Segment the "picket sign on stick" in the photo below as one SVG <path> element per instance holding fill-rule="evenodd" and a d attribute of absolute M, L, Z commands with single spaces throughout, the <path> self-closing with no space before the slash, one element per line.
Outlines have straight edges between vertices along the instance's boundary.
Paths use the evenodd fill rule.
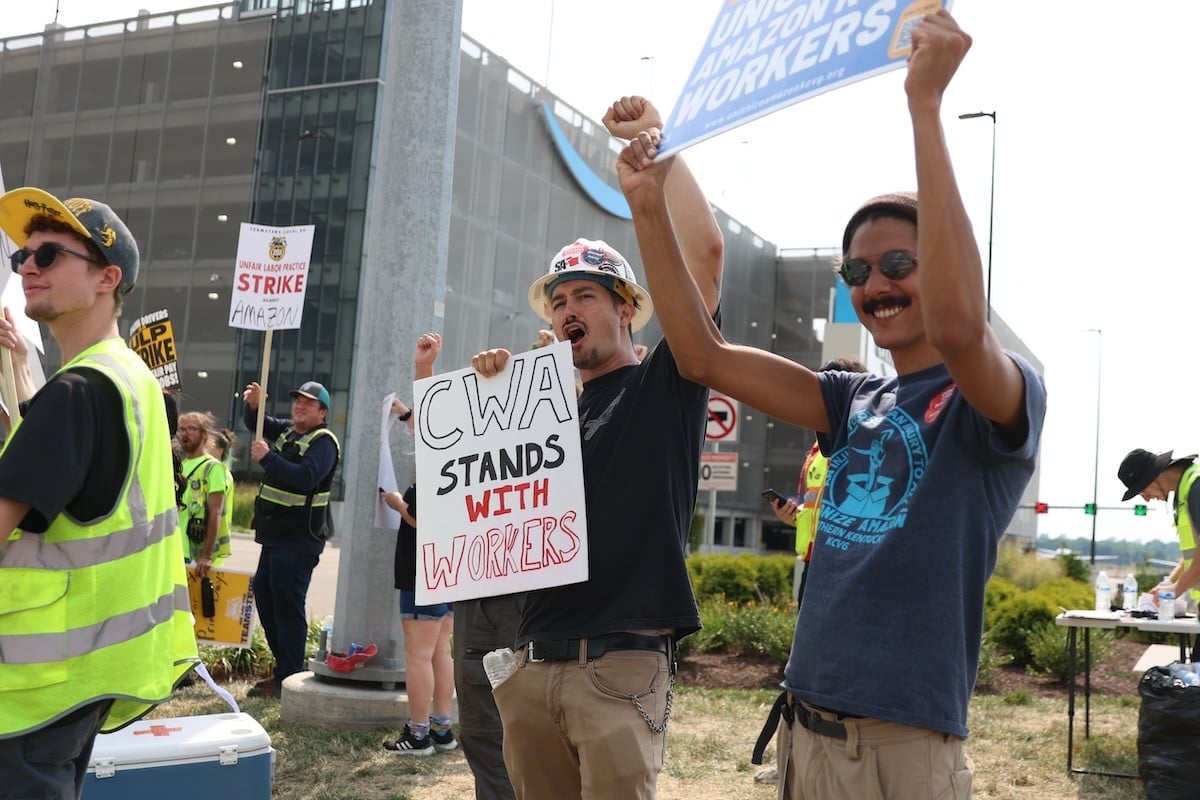
<path fill-rule="evenodd" d="M 260 391 L 257 413 L 255 439 L 263 439 L 263 433 L 266 399 L 266 394 L 273 329 L 268 328 L 265 332 L 262 362 L 260 378 Z"/>
<path fill-rule="evenodd" d="M 5 406 L 8 410 L 10 421 L 10 427 L 20 421 L 21 417 L 15 381 L 12 353 L 8 348 L 4 347 L 0 349 L 0 361 L 2 361 L 3 383 L 2 381 L 3 401 Z"/>
<path fill-rule="evenodd" d="M 265 331 L 255 434 L 256 440 L 263 437 L 266 395 L 273 331 L 300 328 L 315 226 L 268 227 L 250 223 L 241 223 L 229 319 L 230 327 Z"/>

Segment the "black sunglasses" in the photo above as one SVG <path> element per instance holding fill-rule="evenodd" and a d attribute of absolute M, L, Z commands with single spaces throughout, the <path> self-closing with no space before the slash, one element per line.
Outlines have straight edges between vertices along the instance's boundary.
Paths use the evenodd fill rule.
<path fill-rule="evenodd" d="M 905 251 L 899 250 L 885 252 L 880 258 L 878 265 L 881 273 L 890 280 L 900 280 L 910 274 L 917 265 L 916 257 Z M 867 280 L 872 266 L 865 259 L 855 258 L 842 261 L 838 272 L 848 286 L 859 286 L 864 284 Z"/>
<path fill-rule="evenodd" d="M 11 264 L 13 272 L 17 273 L 30 256 L 34 257 L 34 262 L 39 269 L 47 269 L 53 265 L 61 253 L 67 253 L 83 259 L 93 264 L 104 266 L 103 262 L 96 260 L 90 255 L 73 250 L 56 243 L 46 242 L 32 251 L 22 247 L 11 254 Z"/>

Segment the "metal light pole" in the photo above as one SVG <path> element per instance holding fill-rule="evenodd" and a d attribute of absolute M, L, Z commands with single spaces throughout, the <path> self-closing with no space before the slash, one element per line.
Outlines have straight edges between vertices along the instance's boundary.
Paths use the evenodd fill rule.
<path fill-rule="evenodd" d="M 1095 561 L 1096 539 L 1096 521 L 1098 513 L 1098 467 L 1100 443 L 1101 373 L 1102 357 L 1102 329 L 1088 329 L 1088 331 L 1097 333 L 1097 370 L 1096 393 L 1096 416 L 1094 468 L 1093 483 L 1093 507 L 1090 554 L 1090 564 L 1094 565 Z"/>
<path fill-rule="evenodd" d="M 971 119 L 985 117 L 990 118 L 992 123 L 991 179 L 990 188 L 988 243 L 986 283 L 987 319 L 990 324 L 991 310 L 990 294 L 991 288 L 992 262 L 992 247 L 994 212 L 995 168 L 996 140 L 996 111 L 988 112 L 981 111 L 972 113 L 960 114 L 958 119 Z"/>

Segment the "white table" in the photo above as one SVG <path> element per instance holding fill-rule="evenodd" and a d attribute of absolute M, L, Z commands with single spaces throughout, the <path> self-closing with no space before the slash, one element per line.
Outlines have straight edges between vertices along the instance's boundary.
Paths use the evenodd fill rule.
<path fill-rule="evenodd" d="M 1180 646 L 1180 661 L 1188 661 L 1189 636 L 1200 634 L 1200 621 L 1193 617 L 1178 618 L 1170 621 L 1162 621 L 1152 618 L 1138 618 L 1115 612 L 1108 613 L 1082 610 L 1065 611 L 1057 616 L 1056 625 L 1068 628 L 1068 649 L 1070 664 L 1069 677 L 1067 769 L 1069 773 L 1103 775 L 1113 777 L 1138 778 L 1138 775 L 1112 772 L 1073 767 L 1074 724 L 1077 668 L 1077 633 L 1081 628 L 1084 632 L 1085 674 L 1084 690 L 1085 700 L 1085 738 L 1090 738 L 1090 630 L 1095 629 L 1112 630 L 1118 628 L 1127 628 L 1150 632 L 1161 632 L 1178 634 Z"/>

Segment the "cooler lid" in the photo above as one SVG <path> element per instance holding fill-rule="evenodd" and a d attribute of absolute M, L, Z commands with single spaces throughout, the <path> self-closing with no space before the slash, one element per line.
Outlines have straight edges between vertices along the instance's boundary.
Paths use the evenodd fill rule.
<path fill-rule="evenodd" d="M 174 718 L 142 719 L 116 732 L 97 736 L 88 770 L 97 773 L 97 766 L 135 768 L 177 763 L 208 761 L 231 764 L 240 759 L 270 752 L 270 737 L 257 720 L 244 713 L 225 713 L 220 714 Z"/>

